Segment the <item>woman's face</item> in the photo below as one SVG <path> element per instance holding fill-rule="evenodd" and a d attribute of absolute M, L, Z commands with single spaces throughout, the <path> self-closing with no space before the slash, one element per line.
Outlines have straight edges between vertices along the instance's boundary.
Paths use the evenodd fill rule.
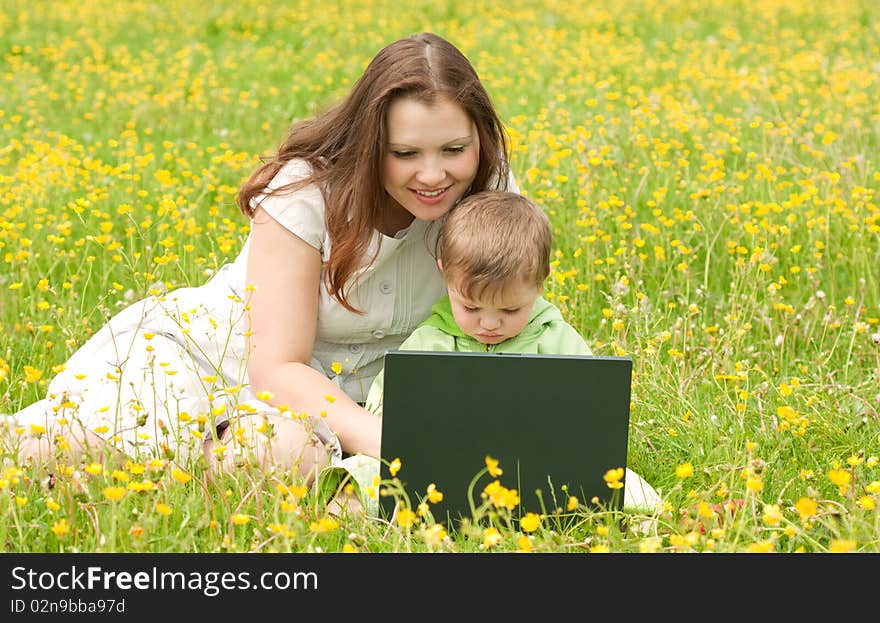
<path fill-rule="evenodd" d="M 466 113 L 459 105 L 441 97 L 429 105 L 411 98 L 403 97 L 392 102 L 387 112 L 388 143 L 382 169 L 382 184 L 394 202 L 388 224 L 399 229 L 408 226 L 413 217 L 427 221 L 433 221 L 446 214 L 468 189 L 476 175 L 479 161 L 479 140 L 476 127 Z"/>

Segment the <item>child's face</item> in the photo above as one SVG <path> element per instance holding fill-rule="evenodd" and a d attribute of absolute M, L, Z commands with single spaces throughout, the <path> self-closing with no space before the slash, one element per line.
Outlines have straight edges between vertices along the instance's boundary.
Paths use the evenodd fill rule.
<path fill-rule="evenodd" d="M 506 286 L 500 291 L 482 296 L 475 300 L 464 297 L 452 283 L 446 284 L 455 321 L 462 331 L 480 342 L 488 345 L 497 344 L 517 335 L 521 332 L 528 322 L 531 312 L 540 293 L 540 288 L 531 283 L 517 281 Z"/>

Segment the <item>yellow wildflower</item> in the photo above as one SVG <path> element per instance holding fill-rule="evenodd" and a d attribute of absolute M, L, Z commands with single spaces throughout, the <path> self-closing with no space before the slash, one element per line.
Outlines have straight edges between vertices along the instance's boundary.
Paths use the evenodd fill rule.
<path fill-rule="evenodd" d="M 818 509 L 817 502 L 807 497 L 801 497 L 795 505 L 795 509 L 798 511 L 802 520 L 808 519 L 816 514 Z"/>
<path fill-rule="evenodd" d="M 435 484 L 431 483 L 427 488 L 428 499 L 431 503 L 436 504 L 443 500 L 444 494 L 437 489 Z"/>
<path fill-rule="evenodd" d="M 392 477 L 396 476 L 396 475 L 400 470 L 402 466 L 401 460 L 399 458 L 395 458 L 389 465 L 389 472 Z"/>
<path fill-rule="evenodd" d="M 406 528 L 411 527 L 414 523 L 416 519 L 416 515 L 412 510 L 404 508 L 399 510 L 396 517 L 397 522 L 401 527 Z"/>
<path fill-rule="evenodd" d="M 70 529 L 69 522 L 63 518 L 53 523 L 51 530 L 58 538 L 65 536 L 69 533 Z"/>
<path fill-rule="evenodd" d="M 104 497 L 112 501 L 118 501 L 122 499 L 126 494 L 126 490 L 122 487 L 105 487 L 103 490 Z"/>
<path fill-rule="evenodd" d="M 498 529 L 494 527 L 489 527 L 484 530 L 483 535 L 483 543 L 484 547 L 489 548 L 496 546 L 502 539 L 502 536 Z"/>
<path fill-rule="evenodd" d="M 487 455 L 485 458 L 485 463 L 488 470 L 489 476 L 497 478 L 503 474 L 503 470 L 499 466 L 499 461 Z"/>
<path fill-rule="evenodd" d="M 535 532 L 541 524 L 541 517 L 537 514 L 530 512 L 520 519 L 520 525 L 523 531 L 527 533 Z"/>
<path fill-rule="evenodd" d="M 675 471 L 676 476 L 681 479 L 687 478 L 691 476 L 694 472 L 694 468 L 692 464 L 687 462 L 680 465 L 676 466 Z"/>

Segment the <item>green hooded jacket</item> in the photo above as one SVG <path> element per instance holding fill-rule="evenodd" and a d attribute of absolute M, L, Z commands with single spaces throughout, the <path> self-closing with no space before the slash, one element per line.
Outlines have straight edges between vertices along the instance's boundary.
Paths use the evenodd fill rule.
<path fill-rule="evenodd" d="M 558 308 L 541 297 L 537 299 L 527 324 L 519 334 L 495 345 L 486 345 L 465 334 L 455 322 L 448 295 L 433 305 L 431 315 L 400 345 L 399 350 L 412 350 L 458 352 L 492 352 L 573 355 L 591 355 L 592 351 L 578 332 L 564 320 Z M 367 397 L 366 409 L 381 416 L 384 375 L 381 371 L 374 380 Z"/>

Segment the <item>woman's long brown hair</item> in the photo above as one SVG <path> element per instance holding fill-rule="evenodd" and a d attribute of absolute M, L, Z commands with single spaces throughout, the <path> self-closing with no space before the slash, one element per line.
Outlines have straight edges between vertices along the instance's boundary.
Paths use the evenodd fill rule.
<path fill-rule="evenodd" d="M 242 186 L 237 197 L 238 206 L 247 217 L 253 216 L 259 195 L 288 192 L 314 182 L 322 191 L 325 203 L 325 218 L 331 249 L 325 273 L 329 293 L 351 312 L 362 313 L 347 301 L 348 282 L 355 271 L 362 266 L 374 231 L 378 228 L 388 204 L 381 177 L 381 167 L 387 148 L 387 111 L 392 101 L 399 97 L 410 97 L 429 104 L 442 97 L 459 104 L 476 126 L 479 139 L 479 162 L 476 175 L 466 195 L 484 190 L 494 181 L 498 189 L 506 189 L 508 176 L 507 147 L 503 126 L 476 72 L 465 56 L 451 43 L 432 33 L 421 33 L 392 43 L 381 50 L 373 59 L 346 98 L 316 117 L 296 123 L 275 155 L 265 161 Z M 266 187 L 283 166 L 292 159 L 303 159 L 309 163 L 312 173 L 309 178 L 272 190 Z"/>

